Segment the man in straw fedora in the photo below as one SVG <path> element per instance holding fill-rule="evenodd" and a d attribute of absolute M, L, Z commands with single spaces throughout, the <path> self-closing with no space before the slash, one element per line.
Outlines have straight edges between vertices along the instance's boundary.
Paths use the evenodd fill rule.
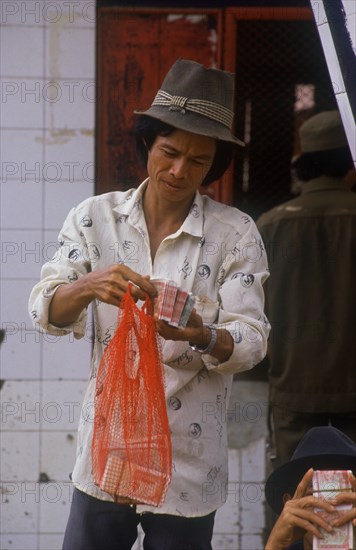
<path fill-rule="evenodd" d="M 43 265 L 40 282 L 34 287 L 30 299 L 30 311 L 43 330 L 64 335 L 72 330 L 77 338 L 84 336 L 88 304 L 92 303 L 95 326 L 95 340 L 92 371 L 83 406 L 84 412 L 93 401 L 96 372 L 106 344 L 115 330 L 118 308 L 129 283 L 134 283 L 131 292 L 136 301 L 156 297 L 156 288 L 150 281 L 155 278 L 172 279 L 183 289 L 197 297 L 198 302 L 185 328 L 172 326 L 157 318 L 156 325 L 162 341 L 166 399 L 173 453 L 173 475 L 164 503 L 160 507 L 120 504 L 93 483 L 91 459 L 92 423 L 83 415 L 79 427 L 77 457 L 72 476 L 75 487 L 63 548 L 69 550 L 131 549 L 137 538 L 137 527 L 140 523 L 144 533 L 143 548 L 153 550 L 211 550 L 215 511 L 225 502 L 228 489 L 226 415 L 233 374 L 253 367 L 265 356 L 269 326 L 264 314 L 263 283 L 268 275 L 265 250 L 254 222 L 239 210 L 216 202 L 199 193 L 199 188 L 222 176 L 229 165 L 235 147 L 243 145 L 232 133 L 234 89 L 234 74 L 215 69 L 208 69 L 194 61 L 178 59 L 168 72 L 150 107 L 145 111 L 137 111 L 136 141 L 138 156 L 147 168 L 148 177 L 138 188 L 123 192 L 113 192 L 86 200 L 69 213 L 59 237 L 63 252 L 55 261 Z"/>

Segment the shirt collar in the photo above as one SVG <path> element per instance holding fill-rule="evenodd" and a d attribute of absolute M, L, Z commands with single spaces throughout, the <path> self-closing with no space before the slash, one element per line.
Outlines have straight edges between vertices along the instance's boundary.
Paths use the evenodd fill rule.
<path fill-rule="evenodd" d="M 144 215 L 142 207 L 142 197 L 148 182 L 148 178 L 142 182 L 138 188 L 128 191 L 123 198 L 113 209 L 119 216 L 123 215 L 128 217 L 128 220 L 134 225 L 138 224 Z M 198 237 L 203 237 L 203 221 L 204 217 L 203 198 L 197 190 L 190 210 L 180 229 L 176 232 L 175 236 L 177 236 L 183 232 Z"/>
<path fill-rule="evenodd" d="M 189 212 L 180 229 L 180 232 L 184 232 L 193 236 L 199 237 L 203 237 L 203 225 L 204 217 L 203 198 L 197 190 L 192 205 Z"/>
<path fill-rule="evenodd" d="M 332 190 L 349 190 L 348 184 L 341 178 L 335 178 L 323 176 L 318 178 L 311 180 L 303 184 L 302 188 L 302 192 L 303 195 L 308 193 L 321 191 Z"/>
<path fill-rule="evenodd" d="M 122 199 L 112 210 L 120 215 L 131 216 L 136 210 L 137 214 L 139 211 L 142 212 L 142 199 L 143 193 L 147 185 L 148 178 L 143 181 L 137 189 L 132 189 L 124 193 Z"/>

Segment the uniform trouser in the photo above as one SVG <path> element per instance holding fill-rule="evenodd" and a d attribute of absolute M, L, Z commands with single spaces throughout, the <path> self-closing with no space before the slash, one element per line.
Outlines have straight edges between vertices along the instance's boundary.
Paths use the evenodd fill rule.
<path fill-rule="evenodd" d="M 356 412 L 336 413 L 306 413 L 291 411 L 287 409 L 275 406 L 272 403 L 270 411 L 272 417 L 271 424 L 275 449 L 275 459 L 272 466 L 275 468 L 289 461 L 299 442 L 306 432 L 313 427 L 331 425 L 345 433 L 349 437 L 356 443 Z"/>
<path fill-rule="evenodd" d="M 73 495 L 70 514 L 63 543 L 63 550 L 131 550 L 137 538 L 138 532 L 137 527 L 140 522 L 144 535 L 143 550 L 212 550 L 211 542 L 213 531 L 215 511 L 207 516 L 188 518 L 170 515 L 149 513 L 137 514 L 135 506 L 117 504 L 112 502 L 102 501 L 75 489 Z"/>

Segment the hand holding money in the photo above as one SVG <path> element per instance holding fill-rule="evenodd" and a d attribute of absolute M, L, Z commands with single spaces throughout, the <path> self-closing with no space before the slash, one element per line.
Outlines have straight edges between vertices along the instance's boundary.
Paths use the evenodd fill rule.
<path fill-rule="evenodd" d="M 271 532 L 266 545 L 265 550 L 283 550 L 295 542 L 304 539 L 304 542 L 311 542 L 314 536 L 318 540 L 323 539 L 323 533 L 332 533 L 333 527 L 327 522 L 323 516 L 315 513 L 314 508 L 317 504 L 326 513 L 335 513 L 335 506 L 325 500 L 319 500 L 311 494 L 311 487 L 313 475 L 313 470 L 309 469 L 305 474 L 299 484 L 293 496 L 289 496 L 289 500 L 286 501 L 284 507 Z"/>
<path fill-rule="evenodd" d="M 316 470 L 313 476 L 313 494 L 320 502 L 323 501 L 329 502 L 335 506 L 335 511 L 331 512 L 327 512 L 318 505 L 315 509 L 315 513 L 324 519 L 327 523 L 333 527 L 332 532 L 323 532 L 323 538 L 321 539 L 314 537 L 313 542 L 313 550 L 353 550 L 354 546 L 352 519 L 356 523 L 356 513 L 354 508 L 356 500 L 355 486 L 351 487 L 355 479 L 352 475 L 352 471 L 342 470 Z"/>
<path fill-rule="evenodd" d="M 158 319 L 163 320 L 176 327 L 185 327 L 195 304 L 195 299 L 191 294 L 179 288 L 176 282 L 172 280 L 160 279 L 151 279 L 151 282 L 155 287 L 157 291 L 157 296 L 154 301 L 154 307 L 155 313 Z"/>
<path fill-rule="evenodd" d="M 336 506 L 346 504 L 351 504 L 351 508 L 349 507 L 348 511 L 342 514 L 334 521 L 333 526 L 337 527 L 341 526 L 349 522 L 352 522 L 353 526 L 356 527 L 356 477 L 350 472 L 349 478 L 351 485 L 352 491 L 342 492 L 337 495 L 333 503 Z"/>

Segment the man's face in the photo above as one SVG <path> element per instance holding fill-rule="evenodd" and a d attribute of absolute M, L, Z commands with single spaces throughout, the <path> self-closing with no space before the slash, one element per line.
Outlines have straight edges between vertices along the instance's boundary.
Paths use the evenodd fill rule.
<path fill-rule="evenodd" d="M 163 199 L 175 203 L 191 201 L 210 169 L 215 155 L 216 147 L 216 141 L 212 138 L 181 130 L 176 130 L 168 136 L 157 136 L 157 137 L 148 153 L 147 169 L 149 177 L 150 190 L 156 194 L 158 200 Z"/>

